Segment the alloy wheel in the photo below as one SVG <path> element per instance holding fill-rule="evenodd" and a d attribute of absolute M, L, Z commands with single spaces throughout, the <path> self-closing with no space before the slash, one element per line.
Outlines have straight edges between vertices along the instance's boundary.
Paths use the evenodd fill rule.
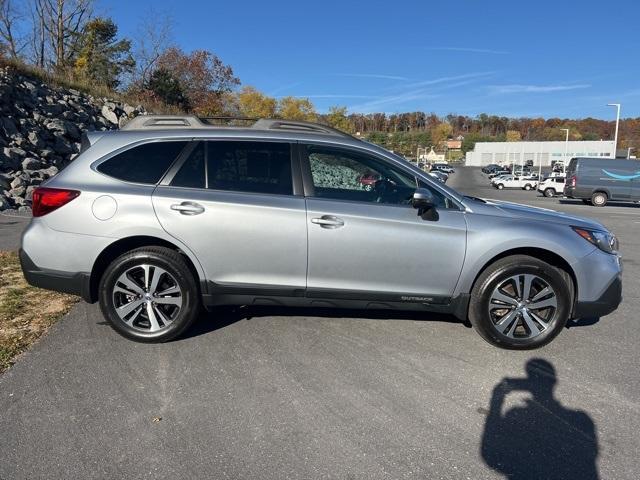
<path fill-rule="evenodd" d="M 182 308 L 183 300 L 183 293 L 174 276 L 164 269 L 155 265 L 147 264 L 140 264 L 128 269 L 119 276 L 114 285 L 112 295 L 113 306 L 116 313 L 122 322 L 131 327 L 144 332 L 153 333 L 166 329 L 178 316 Z"/>
<path fill-rule="evenodd" d="M 547 281 L 538 276 L 531 274 L 518 274 L 501 281 L 494 290 L 490 298 L 488 312 L 494 328 L 502 335 L 514 339 L 530 339 L 536 337 L 544 332 L 549 328 L 558 308 L 558 302 L 556 293 Z"/>

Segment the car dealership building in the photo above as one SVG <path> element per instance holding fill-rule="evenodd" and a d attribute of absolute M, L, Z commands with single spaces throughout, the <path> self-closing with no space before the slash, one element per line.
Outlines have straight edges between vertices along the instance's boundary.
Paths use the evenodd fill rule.
<path fill-rule="evenodd" d="M 536 165 L 549 166 L 555 161 L 567 160 L 577 156 L 600 157 L 614 157 L 614 140 L 601 141 L 574 141 L 512 142 L 479 142 L 475 144 L 474 150 L 466 153 L 466 166 L 483 166 L 494 163 L 499 164 L 524 164 L 530 160 Z"/>

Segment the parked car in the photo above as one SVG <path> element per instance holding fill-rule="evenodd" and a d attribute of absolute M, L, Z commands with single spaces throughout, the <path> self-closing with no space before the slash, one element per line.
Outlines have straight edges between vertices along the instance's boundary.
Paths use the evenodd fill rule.
<path fill-rule="evenodd" d="M 502 169 L 504 170 L 497 170 L 487 176 L 491 179 L 500 176 L 505 175 L 509 175 L 511 172 L 508 170 Z"/>
<path fill-rule="evenodd" d="M 363 189 L 367 191 L 371 191 L 375 186 L 376 182 L 381 180 L 380 176 L 375 174 L 363 174 L 358 180 L 361 185 L 362 185 Z"/>
<path fill-rule="evenodd" d="M 102 314 L 116 331 L 128 338 L 144 342 L 163 342 L 182 334 L 198 317 L 200 306 L 210 309 L 217 305 L 269 305 L 337 308 L 415 310 L 449 313 L 471 322 L 483 339 L 502 348 L 531 349 L 550 342 L 571 318 L 603 316 L 616 309 L 621 300 L 621 265 L 615 236 L 598 222 L 507 202 L 491 201 L 465 196 L 439 182 L 399 156 L 324 125 L 280 120 L 262 120 L 241 128 L 212 126 L 193 116 L 139 116 L 117 131 L 88 132 L 82 142 L 82 151 L 75 160 L 33 192 L 33 217 L 22 236 L 20 259 L 26 281 L 35 286 L 79 295 L 89 302 L 99 302 Z M 358 181 L 365 173 L 381 176 L 371 191 L 364 191 Z"/>
<path fill-rule="evenodd" d="M 455 173 L 455 170 L 451 167 L 446 164 L 433 164 L 431 170 L 432 171 L 439 171 L 443 172 L 447 174 Z"/>
<path fill-rule="evenodd" d="M 445 184 L 448 179 L 448 175 L 443 172 L 439 171 L 432 171 L 427 173 L 429 174 L 429 175 L 441 182 Z"/>
<path fill-rule="evenodd" d="M 545 179 L 539 183 L 537 190 L 542 193 L 546 197 L 552 197 L 558 195 L 562 195 L 564 190 L 565 182 L 565 177 L 561 176 L 555 176 Z"/>
<path fill-rule="evenodd" d="M 482 168 L 482 172 L 486 174 L 493 173 L 493 171 L 500 169 L 501 169 L 500 165 L 496 164 L 490 164 Z"/>
<path fill-rule="evenodd" d="M 501 177 L 496 181 L 492 182 L 495 188 L 499 189 L 510 188 L 517 188 L 529 191 L 537 186 L 537 181 L 526 177 L 522 177 L 510 175 L 506 175 L 508 176 Z"/>
<path fill-rule="evenodd" d="M 595 206 L 605 206 L 608 201 L 629 202 L 640 202 L 640 160 L 578 157 L 572 158 L 566 170 L 566 184 L 564 190 L 565 196 L 569 198 L 580 199 L 585 203 L 590 203 Z"/>

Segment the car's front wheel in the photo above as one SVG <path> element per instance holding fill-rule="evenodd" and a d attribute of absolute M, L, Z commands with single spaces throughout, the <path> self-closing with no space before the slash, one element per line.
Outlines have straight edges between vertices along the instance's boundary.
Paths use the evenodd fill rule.
<path fill-rule="evenodd" d="M 526 184 L 524 187 L 524 190 L 529 191 L 533 188 L 532 187 L 530 184 Z"/>
<path fill-rule="evenodd" d="M 496 187 L 497 189 L 502 190 L 504 187 L 504 185 L 502 184 L 497 184 Z"/>
<path fill-rule="evenodd" d="M 141 342 L 163 342 L 175 338 L 187 329 L 198 316 L 200 304 L 197 285 L 193 274 L 180 254 L 173 250 L 163 247 L 150 246 L 133 250 L 118 257 L 108 266 L 101 279 L 99 287 L 99 302 L 102 313 L 116 331 L 126 337 Z"/>
<path fill-rule="evenodd" d="M 469 319 L 476 330 L 488 342 L 501 348 L 514 349 L 532 349 L 545 345 L 558 335 L 567 322 L 571 310 L 573 286 L 571 278 L 563 271 L 547 263 L 530 256 L 514 255 L 498 260 L 487 268 L 477 280 L 472 291 L 469 308 Z"/>
<path fill-rule="evenodd" d="M 544 191 L 544 196 L 549 198 L 554 196 L 555 194 L 555 190 L 552 188 L 546 188 Z"/>

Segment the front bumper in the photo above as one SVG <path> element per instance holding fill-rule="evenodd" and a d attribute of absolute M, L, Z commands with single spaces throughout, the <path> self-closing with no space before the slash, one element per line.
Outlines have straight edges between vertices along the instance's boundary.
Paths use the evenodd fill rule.
<path fill-rule="evenodd" d="M 607 315 L 616 310 L 622 300 L 622 283 L 621 276 L 619 275 L 613 279 L 613 280 L 600 297 L 594 301 L 578 301 L 575 306 L 573 318 L 598 318 Z"/>
<path fill-rule="evenodd" d="M 39 268 L 32 260 L 23 249 L 19 249 L 19 256 L 21 267 L 25 278 L 29 284 L 36 287 L 80 296 L 87 302 L 92 302 L 90 284 L 90 273 L 80 272 L 68 272 Z"/>

